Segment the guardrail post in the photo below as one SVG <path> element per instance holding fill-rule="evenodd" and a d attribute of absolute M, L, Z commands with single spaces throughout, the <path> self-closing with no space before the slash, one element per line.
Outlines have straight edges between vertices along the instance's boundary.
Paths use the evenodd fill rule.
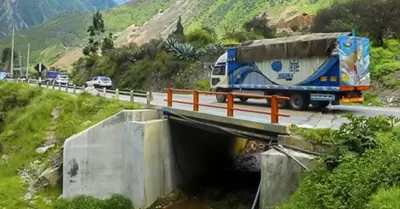
<path fill-rule="evenodd" d="M 199 111 L 199 92 L 196 90 L 194 90 L 193 93 L 193 111 L 195 112 Z"/>
<path fill-rule="evenodd" d="M 65 89 L 66 87 L 65 92 L 68 92 L 69 85 L 67 84 L 69 83 L 66 83 L 65 87 Z"/>
<path fill-rule="evenodd" d="M 73 94 L 77 93 L 76 92 L 76 85 L 74 83 L 73 88 Z"/>
<path fill-rule="evenodd" d="M 153 101 L 153 96 L 152 91 L 149 91 L 150 102 L 151 101 Z"/>
<path fill-rule="evenodd" d="M 117 87 L 116 92 L 116 94 L 115 99 L 119 100 L 119 89 Z"/>
<path fill-rule="evenodd" d="M 49 86 L 47 81 L 46 84 L 46 88 L 50 87 Z"/>
<path fill-rule="evenodd" d="M 271 96 L 271 123 L 273 124 L 277 124 L 278 122 L 279 104 L 279 100 L 277 96 L 276 95 L 272 95 L 274 96 Z"/>
<path fill-rule="evenodd" d="M 83 92 L 85 92 L 85 85 L 82 86 Z"/>
<path fill-rule="evenodd" d="M 228 93 L 227 98 L 227 117 L 233 117 L 233 110 L 234 98 L 232 93 Z"/>
<path fill-rule="evenodd" d="M 52 82 L 52 87 L 53 91 L 55 88 L 55 84 L 56 83 Z"/>
<path fill-rule="evenodd" d="M 107 92 L 105 87 L 103 87 L 103 96 L 106 97 Z"/>
<path fill-rule="evenodd" d="M 130 101 L 133 102 L 134 102 L 134 94 L 132 89 L 130 92 Z"/>
<path fill-rule="evenodd" d="M 146 92 L 146 101 L 147 99 L 146 104 L 148 106 L 150 106 L 151 98 L 151 93 L 150 92 Z"/>
<path fill-rule="evenodd" d="M 173 92 L 171 88 L 168 88 L 167 93 L 167 107 L 172 107 Z"/>
<path fill-rule="evenodd" d="M 58 90 L 61 91 L 61 83 L 58 83 Z"/>

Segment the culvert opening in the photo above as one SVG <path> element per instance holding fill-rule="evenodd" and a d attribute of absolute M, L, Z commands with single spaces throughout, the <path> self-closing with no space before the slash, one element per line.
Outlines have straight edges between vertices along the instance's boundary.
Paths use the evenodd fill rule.
<path fill-rule="evenodd" d="M 160 208 L 171 209 L 243 209 L 250 209 L 254 202 L 260 182 L 260 162 L 259 153 L 265 150 L 265 146 L 252 153 L 243 153 L 238 155 L 234 151 L 238 143 L 237 137 L 227 134 L 217 133 L 175 122 L 171 122 L 170 126 L 172 135 L 172 147 L 175 157 L 176 164 L 178 172 L 178 184 L 179 192 L 174 194 L 172 198 L 164 202 Z M 252 141 L 249 143 L 258 143 Z"/>

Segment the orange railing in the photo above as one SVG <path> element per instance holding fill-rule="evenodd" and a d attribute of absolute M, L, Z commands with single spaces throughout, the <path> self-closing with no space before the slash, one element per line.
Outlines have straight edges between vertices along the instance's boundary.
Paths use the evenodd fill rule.
<path fill-rule="evenodd" d="M 233 117 L 234 113 L 234 110 L 247 112 L 264 114 L 271 115 L 271 123 L 279 123 L 279 116 L 288 117 L 291 116 L 287 114 L 279 113 L 279 100 L 289 100 L 288 97 L 273 95 L 259 95 L 238 93 L 218 92 L 203 91 L 183 89 L 176 89 L 168 88 L 167 91 L 167 99 L 166 99 L 168 107 L 172 107 L 173 102 L 177 103 L 193 105 L 193 111 L 198 112 L 200 106 L 207 107 L 211 107 L 223 109 L 227 109 L 227 117 Z M 269 112 L 265 111 L 261 111 L 244 108 L 234 107 L 234 99 L 240 97 L 259 99 L 271 99 L 271 111 Z M 199 94 L 214 95 L 223 95 L 227 97 L 227 107 L 211 104 L 201 104 L 199 101 Z M 193 102 L 187 101 L 177 100 L 173 100 L 173 92 L 188 93 L 193 93 Z"/>

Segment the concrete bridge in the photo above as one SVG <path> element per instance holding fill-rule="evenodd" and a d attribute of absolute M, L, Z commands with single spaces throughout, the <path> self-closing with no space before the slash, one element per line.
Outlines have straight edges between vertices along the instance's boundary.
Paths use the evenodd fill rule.
<path fill-rule="evenodd" d="M 63 185 L 63 198 L 69 198 L 79 195 L 90 195 L 100 198 L 105 198 L 114 193 L 122 194 L 130 198 L 136 208 L 146 208 L 159 198 L 165 196 L 175 188 L 194 186 L 199 182 L 205 173 L 216 172 L 230 159 L 245 147 L 248 139 L 259 140 L 268 143 L 276 141 L 279 136 L 284 136 L 289 134 L 288 126 L 275 123 L 266 123 L 179 109 L 166 107 L 159 109 L 150 109 L 123 111 L 78 134 L 67 139 L 64 144 Z M 286 199 L 297 186 L 302 168 L 284 154 L 273 150 L 262 153 L 262 158 L 260 191 L 261 208 L 269 208 Z M 308 167 L 313 156 L 289 150 L 285 150 Z"/>

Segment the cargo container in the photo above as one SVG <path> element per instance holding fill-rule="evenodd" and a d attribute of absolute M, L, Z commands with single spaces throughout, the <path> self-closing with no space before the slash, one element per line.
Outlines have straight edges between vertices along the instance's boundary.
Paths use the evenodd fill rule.
<path fill-rule="evenodd" d="M 329 105 L 337 105 L 343 103 L 352 103 L 363 102 L 363 91 L 369 89 L 370 84 L 369 63 L 369 55 L 370 43 L 368 38 L 355 36 L 354 32 L 349 33 L 320 33 L 261 40 L 247 41 L 236 47 L 228 48 L 226 52 L 215 62 L 210 81 L 212 90 L 220 92 L 234 92 L 251 93 L 267 95 L 281 95 L 290 97 L 290 101 L 281 100 L 279 104 L 280 108 L 290 108 L 296 110 L 304 110 L 310 106 L 325 107 Z M 226 96 L 217 96 L 217 102 L 226 102 Z M 247 98 L 239 98 L 242 102 L 246 102 Z M 267 100 L 267 106 L 271 101 Z"/>

